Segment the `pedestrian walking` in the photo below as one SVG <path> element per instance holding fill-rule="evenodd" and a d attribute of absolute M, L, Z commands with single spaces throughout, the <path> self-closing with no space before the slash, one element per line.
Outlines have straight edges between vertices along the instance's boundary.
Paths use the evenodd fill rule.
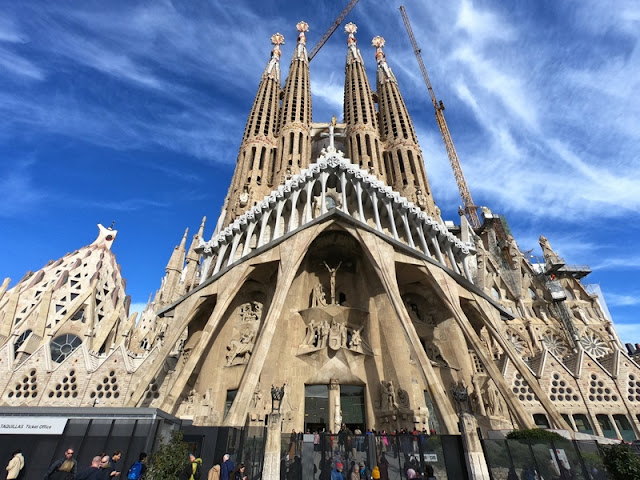
<path fill-rule="evenodd" d="M 77 461 L 73 458 L 74 452 L 73 448 L 68 448 L 65 452 L 64 457 L 55 461 L 49 468 L 44 478 L 46 480 L 73 480 L 77 473 Z"/>
<path fill-rule="evenodd" d="M 7 480 L 12 480 L 17 479 L 21 471 L 24 467 L 25 463 L 24 458 L 20 450 L 18 449 L 12 453 L 12 457 L 8 464 L 6 468 L 7 472 Z"/>
<path fill-rule="evenodd" d="M 221 466 L 220 475 L 220 480 L 232 480 L 232 474 L 235 468 L 234 462 L 230 458 L 229 454 L 225 454 L 223 457 L 223 461 Z"/>
<path fill-rule="evenodd" d="M 102 473 L 100 469 L 101 461 L 101 456 L 97 456 L 93 457 L 91 465 L 83 469 L 76 475 L 75 480 L 99 480 Z"/>

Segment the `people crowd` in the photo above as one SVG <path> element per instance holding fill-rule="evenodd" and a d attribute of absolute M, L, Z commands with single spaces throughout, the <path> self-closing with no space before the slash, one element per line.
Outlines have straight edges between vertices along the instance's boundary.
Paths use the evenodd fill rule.
<path fill-rule="evenodd" d="M 364 432 L 357 428 L 352 430 L 344 423 L 335 434 L 306 431 L 313 436 L 313 450 L 321 455 L 319 462 L 313 466 L 315 478 L 321 480 L 389 480 L 390 474 L 390 456 L 397 460 L 391 462 L 398 467 L 402 479 L 424 479 L 435 480 L 433 466 L 419 463 L 421 447 L 428 437 L 436 434 L 435 430 L 427 431 L 426 429 L 409 431 L 404 429 L 388 433 L 384 430 L 378 431 L 371 429 Z M 302 480 L 302 434 L 292 431 L 287 447 L 286 443 L 281 463 L 280 480 Z M 367 459 L 372 460 L 374 467 L 367 463 Z M 375 451 L 375 459 L 370 458 Z"/>

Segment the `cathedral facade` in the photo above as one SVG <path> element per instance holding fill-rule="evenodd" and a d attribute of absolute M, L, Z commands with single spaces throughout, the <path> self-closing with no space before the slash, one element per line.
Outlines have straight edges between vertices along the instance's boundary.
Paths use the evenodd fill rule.
<path fill-rule="evenodd" d="M 271 386 L 284 386 L 283 429 L 336 431 L 342 424 L 363 430 L 425 429 L 458 434 L 458 412 L 453 390 L 463 388 L 469 393 L 471 411 L 483 432 L 537 426 L 629 440 L 640 437 L 640 366 L 621 344 L 601 296 L 581 283 L 589 269 L 565 264 L 546 238 L 539 237 L 544 259 L 534 263 L 520 251 L 505 219 L 484 208 L 482 227 L 473 230 L 464 215 L 456 222 L 443 220 L 432 193 L 415 130 L 384 49 L 385 39 L 375 36 L 376 90 L 369 83 L 353 24 L 346 25 L 347 38 L 343 122 L 313 123 L 305 22 L 298 23 L 296 45 L 284 85 L 280 73 L 282 34 L 272 35 L 273 48 L 249 114 L 229 191 L 212 238 L 204 240 L 205 219 L 189 244 L 187 231 L 170 257 L 161 286 L 139 319 L 129 313 L 124 281 L 110 248 L 117 232 L 100 226 L 98 240 L 26 276 L 9 290 L 5 280 L 0 297 L 0 403 L 10 406 L 152 406 L 202 425 L 264 425 L 271 409 Z"/>

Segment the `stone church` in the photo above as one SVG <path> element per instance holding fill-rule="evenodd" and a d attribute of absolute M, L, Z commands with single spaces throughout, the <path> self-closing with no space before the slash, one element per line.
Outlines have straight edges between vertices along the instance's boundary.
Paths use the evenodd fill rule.
<path fill-rule="evenodd" d="M 533 264 L 519 249 L 504 218 L 483 207 L 481 228 L 473 229 L 464 215 L 454 221 L 443 219 L 432 193 L 416 133 L 380 36 L 373 39 L 377 67 L 375 91 L 368 80 L 353 24 L 347 25 L 343 120 L 313 123 L 305 22 L 297 24 L 297 42 L 283 86 L 280 65 L 282 34 L 272 35 L 273 48 L 248 117 L 231 184 L 212 238 L 204 240 L 205 219 L 188 246 L 188 232 L 171 254 L 161 286 L 139 318 L 130 314 L 126 286 L 111 248 L 117 231 L 100 226 L 97 241 L 31 272 L 9 289 L 8 278 L 0 290 L 0 403 L 9 406 L 154 406 L 200 425 L 264 425 L 271 408 L 271 386 L 284 386 L 283 429 L 335 431 L 342 423 L 361 430 L 432 429 L 439 433 L 458 433 L 458 414 L 451 387 L 466 388 L 472 413 L 483 431 L 539 426 L 628 440 L 640 436 L 640 366 L 619 340 L 601 295 L 581 283 L 589 268 L 566 265 L 544 236 L 539 238 L 545 259 Z"/>

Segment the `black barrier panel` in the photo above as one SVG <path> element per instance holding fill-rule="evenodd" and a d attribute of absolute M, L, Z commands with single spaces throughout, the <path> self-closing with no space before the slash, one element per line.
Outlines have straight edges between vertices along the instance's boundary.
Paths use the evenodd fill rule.
<path fill-rule="evenodd" d="M 221 463 L 224 455 L 229 454 L 236 467 L 241 463 L 245 463 L 247 476 L 251 479 L 260 478 L 263 466 L 264 450 L 266 439 L 266 429 L 262 427 L 247 427 L 243 428 L 227 427 L 201 427 L 190 425 L 182 428 L 184 440 L 195 455 L 203 460 L 202 468 L 203 473 L 207 473 L 213 465 Z"/>
<path fill-rule="evenodd" d="M 603 468 L 599 447 L 595 441 L 575 441 L 564 439 L 543 442 L 539 441 L 515 440 L 493 440 L 483 439 L 482 443 L 492 480 L 504 480 L 514 478 L 529 480 L 556 479 L 569 480 L 605 480 L 609 478 Z"/>
<path fill-rule="evenodd" d="M 364 469 L 369 476 L 376 465 L 381 473 L 381 479 L 402 480 L 407 478 L 407 472 L 410 468 L 419 473 L 432 472 L 438 480 L 457 480 L 468 478 L 460 436 L 415 435 L 355 435 L 347 433 L 342 435 L 318 434 L 305 436 L 298 434 L 283 434 L 281 440 L 281 478 L 292 480 L 330 478 L 331 472 L 340 463 L 347 479 L 354 467 L 360 470 Z M 304 474 L 301 472 L 312 472 L 313 476 Z"/>
<path fill-rule="evenodd" d="M 116 450 L 121 450 L 124 454 L 117 466 L 125 474 L 131 464 L 138 459 L 139 453 L 143 451 L 150 452 L 153 446 L 153 426 L 162 420 L 140 419 L 101 419 L 73 418 L 68 420 L 62 435 L 0 435 L 0 462 L 8 463 L 10 455 L 15 449 L 21 449 L 25 458 L 24 479 L 38 479 L 43 477 L 52 463 L 63 456 L 68 447 L 74 450 L 74 457 L 78 463 L 79 469 L 89 466 L 93 457 L 102 453 L 110 455 Z"/>

